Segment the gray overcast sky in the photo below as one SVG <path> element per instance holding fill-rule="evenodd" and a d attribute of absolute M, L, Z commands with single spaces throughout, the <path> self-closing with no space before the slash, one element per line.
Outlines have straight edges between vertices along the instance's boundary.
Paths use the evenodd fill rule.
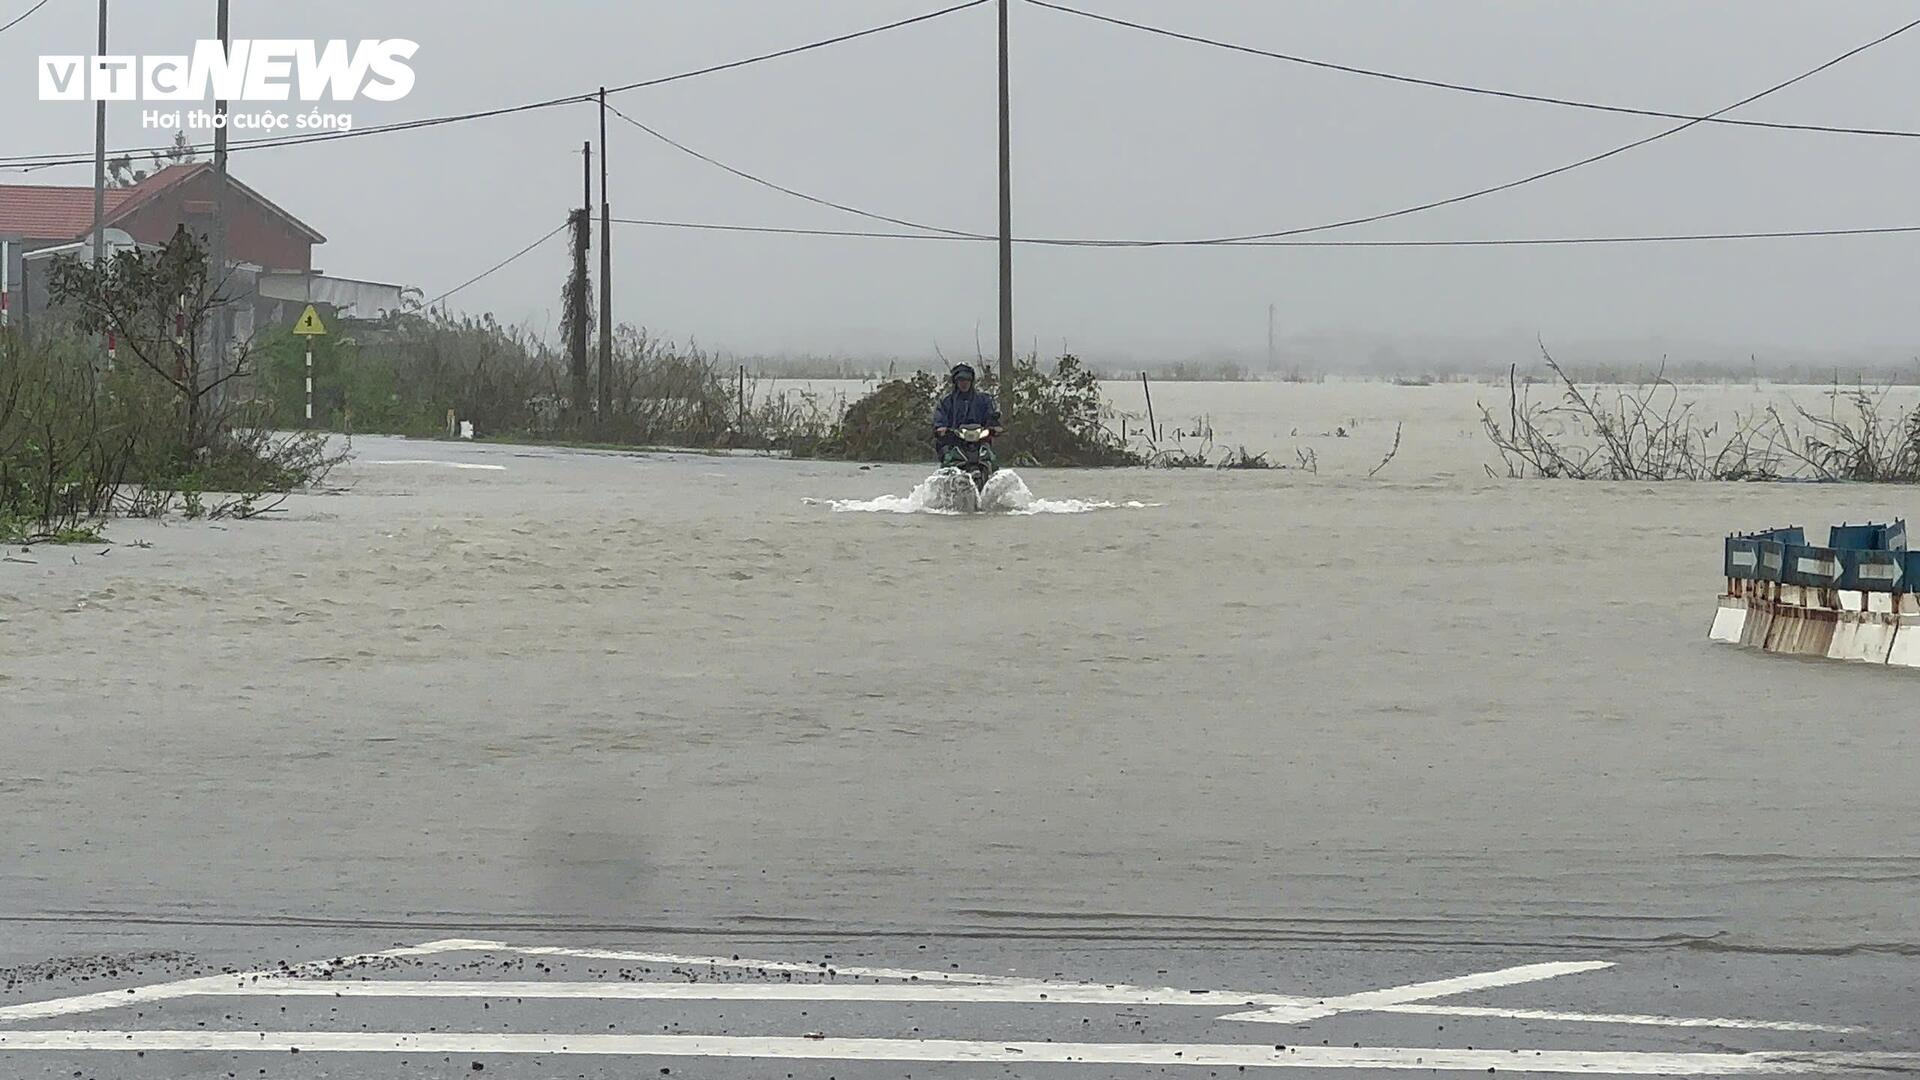
<path fill-rule="evenodd" d="M 1169 237 L 1269 230 L 1375 212 L 1512 179 L 1649 134 L 1667 123 L 1390 84 L 1157 38 L 1014 4 L 1015 230 L 1023 234 Z M 1016 271 L 1018 338 L 1096 353 L 1263 349 L 1269 302 L 1287 335 L 1659 340 L 1915 351 L 1920 234 L 1888 238 L 1505 250 L 1021 250 Z M 1390 0 L 1079 0 L 1082 7 L 1281 51 L 1500 88 L 1686 112 L 1715 110 L 1920 16 L 1915 2 Z M 622 110 L 719 159 L 793 187 L 892 214 L 980 232 L 994 230 L 993 11 L 986 6 L 830 49 L 617 97 Z M 357 126 L 497 106 L 672 73 L 932 10 L 939 0 L 718 0 L 630 3 L 334 0 L 304 5 L 232 0 L 235 37 L 415 38 L 417 88 L 402 102 L 352 104 Z M 960 353 L 994 337 L 994 249 L 981 245 L 695 234 L 616 226 L 617 318 L 736 351 Z M 233 172 L 329 236 L 316 259 L 327 272 L 417 284 L 434 295 L 557 225 L 580 196 L 579 144 L 596 130 L 585 105 L 426 130 L 236 155 Z M 1703 126 L 1581 171 L 1461 206 L 1337 233 L 1354 238 L 1437 238 L 1920 224 L 1920 140 Z M 820 227 L 866 226 L 719 173 L 616 121 L 609 130 L 615 215 Z M 6 113 L 1 154 L 91 150 L 91 109 L 35 100 L 35 55 L 92 52 L 93 2 L 57 0 L 0 39 Z M 1753 118 L 1920 130 L 1920 29 L 1736 114 Z M 561 238 L 456 297 L 456 305 L 551 332 L 567 256 Z M 213 1 L 116 2 L 110 51 L 172 53 L 213 32 Z M 113 106 L 110 145 L 164 142 L 139 126 L 140 104 Z M 9 181 L 89 183 L 90 167 L 2 175 Z M 27 8 L 27 0 L 0 0 L 0 22 Z"/>

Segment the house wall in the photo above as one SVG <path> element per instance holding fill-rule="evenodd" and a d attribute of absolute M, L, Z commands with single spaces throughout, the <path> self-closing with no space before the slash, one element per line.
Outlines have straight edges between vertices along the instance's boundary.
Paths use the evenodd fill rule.
<path fill-rule="evenodd" d="M 23 271 L 24 242 L 16 238 L 6 237 L 6 254 L 6 269 L 4 277 L 8 287 L 8 298 L 9 320 L 16 325 L 20 315 L 22 302 L 20 291 L 21 276 Z"/>
<path fill-rule="evenodd" d="M 227 255 L 230 260 L 255 264 L 274 270 L 310 270 L 312 242 L 279 216 L 231 188 L 228 199 Z M 171 237 L 177 225 L 184 223 L 189 230 L 205 239 L 212 226 L 213 176 L 205 172 L 160 191 L 114 223 L 142 243 L 165 244 Z"/>
<path fill-rule="evenodd" d="M 66 241 L 13 237 L 7 239 L 7 269 L 9 325 L 19 327 L 29 316 L 28 304 L 32 304 L 36 309 L 44 309 L 47 300 L 40 292 L 45 282 L 38 282 L 32 291 L 27 287 L 25 255 L 29 252 L 43 248 L 58 246 Z"/>

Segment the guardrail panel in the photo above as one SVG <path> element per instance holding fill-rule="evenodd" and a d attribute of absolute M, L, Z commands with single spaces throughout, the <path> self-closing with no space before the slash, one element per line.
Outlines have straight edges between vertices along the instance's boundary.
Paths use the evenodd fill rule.
<path fill-rule="evenodd" d="M 1844 573 L 1839 553 L 1833 549 L 1821 547 L 1789 545 L 1785 547 L 1781 580 L 1786 583 L 1808 587 L 1827 588 L 1838 587 Z"/>
<path fill-rule="evenodd" d="M 1758 566 L 1754 575 L 1755 580 L 1778 582 L 1783 580 L 1782 576 L 1786 563 L 1787 545 L 1773 540 L 1761 540 L 1754 542 L 1758 558 Z"/>
<path fill-rule="evenodd" d="M 1849 524 L 1832 526 L 1829 531 L 1829 548 L 1842 550 L 1885 550 L 1886 525 L 1868 523 L 1859 525 Z"/>
<path fill-rule="evenodd" d="M 1747 537 L 1731 536 L 1725 539 L 1723 562 L 1724 576 L 1733 579 L 1752 580 L 1757 576 L 1759 565 L 1758 542 Z"/>
<path fill-rule="evenodd" d="M 1906 553 L 1887 551 L 1839 551 L 1843 572 L 1839 588 L 1875 592 L 1897 592 L 1906 589 Z"/>

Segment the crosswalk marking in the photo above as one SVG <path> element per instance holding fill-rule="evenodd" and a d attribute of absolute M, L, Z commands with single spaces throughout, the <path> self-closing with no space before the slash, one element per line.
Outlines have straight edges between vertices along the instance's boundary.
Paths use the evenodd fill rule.
<path fill-rule="evenodd" d="M 1603 961 L 1580 961 L 1531 964 L 1323 999 L 1308 1009 L 1290 1006 L 1230 1014 L 1221 1019 L 1261 1022 L 1297 1023 L 1350 1011 L 1368 1011 L 1384 1006 L 1403 1005 L 1485 989 L 1523 984 L 1608 968 L 1614 965 Z"/>
<path fill-rule="evenodd" d="M 232 973 L 0 1007 L 0 1023 L 58 1018 L 190 997 L 648 1000 L 979 1004 L 1041 1006 L 1060 1004 L 1231 1009 L 1218 1019 L 1296 1025 L 1348 1012 L 1402 1013 L 1544 1022 L 1848 1033 L 1856 1028 L 1799 1022 L 1570 1011 L 1440 1004 L 1438 998 L 1598 971 L 1614 965 L 1596 960 L 1534 963 L 1329 997 L 1069 981 L 980 973 L 811 963 L 560 946 L 520 946 L 489 940 L 458 938 L 269 970 Z M 368 1037 L 367 1053 L 417 1049 L 428 1036 L 456 1040 L 460 1052 L 696 1055 L 695 1046 L 717 1047 L 712 1056 L 840 1056 L 774 1053 L 775 1048 L 821 1047 L 820 1039 L 739 1039 L 688 1035 L 688 1041 L 604 1043 L 608 1051 L 565 1050 L 567 1036 L 542 1033 L 292 1033 L 271 1036 L 306 1050 L 345 1049 L 342 1038 Z M 459 953 L 580 959 L 671 968 L 679 978 L 668 980 L 438 980 L 370 978 L 364 965 L 370 961 Z M 12 1031 L 0 1027 L 0 1050 L 107 1049 L 191 1049 L 195 1038 L 254 1038 L 258 1033 L 178 1032 Z M 1092 1056 L 1070 1059 L 1107 1064 L 1192 1064 L 1201 1059 L 1251 1067 L 1296 1067 L 1305 1060 L 1293 1049 L 1284 1060 L 1250 1060 L 1266 1050 L 1230 1044 L 1133 1047 L 1088 1044 Z M 1054 1060 L 1043 1051 L 996 1058 L 996 1042 L 844 1038 L 828 1040 L 851 1060 Z M 1830 1055 L 1721 1055 L 1700 1073 L 1828 1072 L 1840 1058 Z M 1353 1057 L 1373 1068 L 1453 1068 L 1455 1050 L 1412 1051 L 1388 1047 L 1365 1051 L 1391 1059 Z M 1484 1051 L 1488 1054 L 1526 1054 L 1528 1071 L 1593 1071 L 1594 1059 L 1573 1051 Z M 1647 1063 L 1674 1055 L 1610 1054 L 1614 1073 L 1661 1072 Z M 785 977 L 775 981 L 701 979 L 716 970 Z M 906 1047 L 936 1048 L 962 1056 L 930 1058 L 911 1056 Z M 1316 1062 L 1323 1068 L 1362 1067 L 1336 1055 Z M 228 1042 L 217 1048 L 262 1049 Z"/>

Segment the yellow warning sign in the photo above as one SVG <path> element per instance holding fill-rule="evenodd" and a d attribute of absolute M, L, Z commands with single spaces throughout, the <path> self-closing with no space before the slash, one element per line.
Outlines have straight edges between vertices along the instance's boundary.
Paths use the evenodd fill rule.
<path fill-rule="evenodd" d="M 314 308 L 311 304 L 306 307 L 304 312 L 296 323 L 292 330 L 292 334 L 304 336 L 318 336 L 325 335 L 327 331 Z"/>

